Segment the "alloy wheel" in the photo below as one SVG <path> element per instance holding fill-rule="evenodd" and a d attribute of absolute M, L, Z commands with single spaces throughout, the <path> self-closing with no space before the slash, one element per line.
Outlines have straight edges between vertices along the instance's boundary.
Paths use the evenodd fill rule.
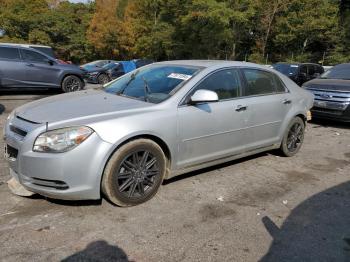
<path fill-rule="evenodd" d="M 69 92 L 78 91 L 80 88 L 80 82 L 79 80 L 74 78 L 70 78 L 67 82 L 66 84 L 66 88 Z"/>
<path fill-rule="evenodd" d="M 142 150 L 133 153 L 127 156 L 122 162 L 120 166 L 118 171 L 117 176 L 118 189 L 121 194 L 130 199 L 136 199 L 144 196 L 148 194 L 156 183 L 155 183 L 160 174 L 160 171 L 157 164 L 157 160 L 155 156 L 150 152 L 146 150 Z"/>
<path fill-rule="evenodd" d="M 294 152 L 295 151 L 301 146 L 303 139 L 304 132 L 303 131 L 303 126 L 299 123 L 294 123 L 294 124 L 290 129 L 288 134 L 287 143 L 287 147 L 290 152 Z"/>

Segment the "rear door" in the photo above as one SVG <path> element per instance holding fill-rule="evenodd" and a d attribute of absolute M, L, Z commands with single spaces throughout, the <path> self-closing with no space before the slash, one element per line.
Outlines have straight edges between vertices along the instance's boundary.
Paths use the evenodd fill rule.
<path fill-rule="evenodd" d="M 25 49 L 20 49 L 23 58 L 25 62 L 26 68 L 26 80 L 28 84 L 33 87 L 55 87 L 60 85 L 59 81 L 59 77 L 61 69 L 58 67 L 56 62 L 52 60 L 52 65 L 48 62 L 50 59 L 40 53 L 33 50 Z"/>
<path fill-rule="evenodd" d="M 19 49 L 15 47 L 0 47 L 0 86 L 9 88 L 14 87 L 26 87 L 25 80 L 25 63 L 21 59 Z"/>
<path fill-rule="evenodd" d="M 181 168 L 221 158 L 244 151 L 245 145 L 245 121 L 246 111 L 243 109 L 239 109 L 242 104 L 241 97 L 241 79 L 238 69 L 223 69 L 213 73 L 208 76 L 193 89 L 186 98 L 187 99 L 178 109 L 178 118 L 179 148 L 178 167 Z M 204 103 L 195 105 L 191 105 L 187 102 L 194 92 L 201 89 L 210 90 L 216 92 L 219 98 L 219 102 Z"/>
<path fill-rule="evenodd" d="M 248 150 L 272 145 L 280 141 L 280 132 L 282 123 L 290 109 L 293 102 L 290 94 L 279 77 L 274 73 L 259 69 L 245 68 L 241 70 L 245 80 L 244 93 L 243 91 L 245 105 L 247 106 L 247 148 Z"/>

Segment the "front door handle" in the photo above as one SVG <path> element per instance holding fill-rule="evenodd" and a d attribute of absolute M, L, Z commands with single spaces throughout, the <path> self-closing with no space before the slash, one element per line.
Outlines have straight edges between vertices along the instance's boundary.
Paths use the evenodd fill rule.
<path fill-rule="evenodd" d="M 283 102 L 283 104 L 291 104 L 292 102 L 292 100 L 286 99 L 284 99 Z"/>
<path fill-rule="evenodd" d="M 30 63 L 27 63 L 26 66 L 33 67 L 34 67 L 34 64 Z"/>
<path fill-rule="evenodd" d="M 248 107 L 246 106 L 238 105 L 236 109 L 234 109 L 238 112 L 244 111 L 247 110 Z"/>

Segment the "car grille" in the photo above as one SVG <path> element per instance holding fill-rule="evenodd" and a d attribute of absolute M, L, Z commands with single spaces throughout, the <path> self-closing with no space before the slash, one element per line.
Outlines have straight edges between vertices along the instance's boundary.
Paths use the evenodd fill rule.
<path fill-rule="evenodd" d="M 327 109 L 327 111 L 345 111 L 349 105 L 350 103 L 350 92 L 332 91 L 328 91 L 320 89 L 310 88 L 306 89 L 313 93 L 315 97 L 314 108 L 315 109 L 317 108 L 318 111 L 321 111 L 321 109 Z"/>

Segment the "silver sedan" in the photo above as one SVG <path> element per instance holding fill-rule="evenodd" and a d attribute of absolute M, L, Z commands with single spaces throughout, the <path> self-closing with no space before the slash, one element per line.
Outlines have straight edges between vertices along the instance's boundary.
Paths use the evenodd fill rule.
<path fill-rule="evenodd" d="M 27 190 L 53 198 L 74 200 L 83 199 L 99 199 L 103 193 L 111 202 L 121 206 L 130 206 L 142 203 L 150 199 L 155 195 L 163 180 L 177 175 L 268 150 L 279 148 L 285 156 L 292 156 L 298 152 L 303 142 L 305 126 L 309 110 L 313 104 L 313 95 L 297 86 L 287 77 L 269 68 L 249 63 L 222 61 L 171 61 L 149 65 L 125 75 L 105 85 L 103 89 L 82 91 L 50 97 L 27 104 L 13 111 L 9 116 L 5 127 L 6 155 L 10 165 L 10 172 L 16 181 Z"/>

